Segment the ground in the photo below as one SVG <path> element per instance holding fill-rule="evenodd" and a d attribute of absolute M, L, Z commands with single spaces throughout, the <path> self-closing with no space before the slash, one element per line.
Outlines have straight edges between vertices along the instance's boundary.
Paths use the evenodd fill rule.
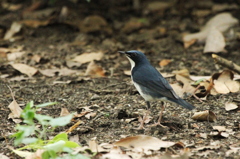
<path fill-rule="evenodd" d="M 203 54 L 203 44 L 195 44 L 188 49 L 184 48 L 180 35 L 184 32 L 194 32 L 199 30 L 206 20 L 216 14 L 209 8 L 216 3 L 208 1 L 203 4 L 190 1 L 182 1 L 168 8 L 164 8 L 160 11 L 150 11 L 146 9 L 150 1 L 142 1 L 140 9 L 134 9 L 132 2 L 124 1 L 107 3 L 103 1 L 79 2 L 76 6 L 69 1 L 59 2 L 54 7 L 67 6 L 82 19 L 90 15 L 98 15 L 106 19 L 107 25 L 95 31 L 87 31 L 70 24 L 56 22 L 36 28 L 24 27 L 20 34 L 22 38 L 13 42 L 0 40 L 0 47 L 14 48 L 22 45 L 26 53 L 18 61 L 35 67 L 39 69 L 59 68 L 68 67 L 66 61 L 85 52 L 104 52 L 103 59 L 95 62 L 106 70 L 105 77 L 94 78 L 74 74 L 66 76 L 56 75 L 50 78 L 39 73 L 28 79 L 14 81 L 10 79 L 23 74 L 13 69 L 7 62 L 0 63 L 0 75 L 9 74 L 6 78 L 1 75 L 0 84 L 0 114 L 1 124 L 0 152 L 12 158 L 19 158 L 9 150 L 9 146 L 13 146 L 13 139 L 8 136 L 15 132 L 15 123 L 8 116 L 10 112 L 8 105 L 13 101 L 8 85 L 15 94 L 15 99 L 22 108 L 31 100 L 37 104 L 54 101 L 59 104 L 42 109 L 40 113 L 58 117 L 62 108 L 67 108 L 70 113 L 81 113 L 85 107 L 90 107 L 97 115 L 89 119 L 81 116 L 82 124 L 69 135 L 79 135 L 79 144 L 86 145 L 91 138 L 97 137 L 98 143 L 112 143 L 124 136 L 132 136 L 142 134 L 152 136 L 169 141 L 182 142 L 192 150 L 191 158 L 226 158 L 226 153 L 231 145 L 238 143 L 239 148 L 239 111 L 225 111 L 224 104 L 229 101 L 235 101 L 239 104 L 239 93 L 220 94 L 215 96 L 209 95 L 205 101 L 201 102 L 192 96 L 186 96 L 186 100 L 195 106 L 197 111 L 211 110 L 217 115 L 217 122 L 197 121 L 191 119 L 193 112 L 187 110 L 178 105 L 168 104 L 164 112 L 162 123 L 168 128 L 157 127 L 148 127 L 158 119 L 158 115 L 162 103 L 158 101 L 153 102 L 150 111 L 153 118 L 146 126 L 145 130 L 136 130 L 139 124 L 138 117 L 144 115 L 146 104 L 131 82 L 130 76 L 125 74 L 124 70 L 130 70 L 130 65 L 126 58 L 116 51 L 123 50 L 140 50 L 144 52 L 152 64 L 162 72 L 167 73 L 185 68 L 189 70 L 191 75 L 202 76 L 222 71 L 223 67 L 215 64 L 210 54 Z M 0 23 L 3 28 L 10 28 L 12 22 L 22 20 L 20 14 L 31 4 L 27 1 L 23 1 L 23 8 L 16 11 L 0 11 Z M 239 64 L 239 48 L 234 45 L 240 41 L 235 40 L 226 45 L 227 52 L 219 55 Z M 225 126 L 235 132 L 226 137 L 210 135 L 213 130 L 212 126 Z M 124 25 L 134 18 L 145 23 L 134 26 L 128 26 L 124 29 Z M 192 13 L 197 10 L 209 10 L 210 13 L 199 17 Z M 158 63 L 163 59 L 172 59 L 171 63 L 164 67 L 160 67 Z M 70 68 L 84 73 L 88 64 L 82 64 L 81 66 Z M 55 130 L 55 134 L 64 131 L 74 124 L 73 122 L 68 125 Z M 38 55 L 42 57 L 39 63 L 33 63 L 31 59 L 34 55 Z M 231 153 L 229 158 L 239 158 L 239 153 Z M 177 83 L 175 77 L 167 78 L 170 83 Z M 178 153 L 179 149 L 175 146 L 171 152 Z M 53 83 L 56 81 L 71 81 L 67 83 Z M 77 45 L 72 42 L 82 38 Z M 200 134 L 207 134 L 206 138 L 198 136 Z M 130 118 L 134 118 L 134 121 L 126 122 Z M 239 7 L 239 3 L 231 2 L 235 5 Z M 196 147 L 204 147 L 197 151 Z M 44 6 L 50 9 L 51 6 Z"/>

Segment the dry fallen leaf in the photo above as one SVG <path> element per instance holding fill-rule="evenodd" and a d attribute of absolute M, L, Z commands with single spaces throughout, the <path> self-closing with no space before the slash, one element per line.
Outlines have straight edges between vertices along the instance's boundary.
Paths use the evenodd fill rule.
<path fill-rule="evenodd" d="M 91 112 L 87 114 L 84 116 L 88 119 L 90 119 L 96 116 L 98 114 L 95 112 Z"/>
<path fill-rule="evenodd" d="M 217 73 L 212 76 L 212 79 L 214 83 L 214 87 L 217 92 L 223 94 L 225 94 L 231 92 L 238 92 L 240 88 L 240 86 L 238 82 L 237 81 L 233 81 L 234 74 L 229 70 L 225 70 L 220 73 Z"/>
<path fill-rule="evenodd" d="M 214 131 L 215 130 L 218 130 L 219 132 L 224 131 L 226 131 L 226 126 L 213 126 Z"/>
<path fill-rule="evenodd" d="M 121 146 L 130 149 L 135 149 L 137 151 L 148 150 L 159 150 L 161 148 L 167 148 L 172 146 L 176 144 L 173 142 L 167 141 L 163 141 L 157 138 L 149 136 L 143 135 L 138 135 L 136 136 L 128 137 L 120 140 L 120 141 L 115 142 L 114 145 Z"/>
<path fill-rule="evenodd" d="M 82 122 L 83 121 L 79 120 L 65 132 L 68 133 L 66 134 L 70 133 L 78 127 Z"/>
<path fill-rule="evenodd" d="M 187 69 L 182 69 L 184 70 L 176 71 L 172 72 L 176 74 L 176 80 L 182 82 L 183 84 L 183 92 L 190 93 L 190 94 L 194 94 L 194 93 L 196 89 L 196 88 L 192 86 L 192 80 L 190 79 L 189 72 Z"/>
<path fill-rule="evenodd" d="M 98 65 L 93 61 L 91 62 L 90 62 L 87 68 L 85 75 L 87 75 L 93 77 L 105 77 L 105 72 L 102 67 Z"/>
<path fill-rule="evenodd" d="M 37 73 L 38 71 L 36 68 L 29 66 L 25 64 L 17 63 L 13 64 L 11 64 L 12 67 L 20 72 L 29 76 L 30 77 L 31 77 Z"/>
<path fill-rule="evenodd" d="M 192 117 L 192 119 L 202 121 L 216 122 L 217 118 L 215 114 L 211 111 L 209 110 L 205 110 L 207 111 L 195 112 L 195 113 Z"/>
<path fill-rule="evenodd" d="M 238 20 L 235 18 L 229 13 L 225 12 L 226 13 L 221 13 L 216 15 L 208 21 L 201 31 L 200 32 L 186 35 L 183 36 L 183 39 L 184 43 L 189 43 L 189 41 L 197 40 L 199 42 L 205 42 L 206 39 L 209 34 L 210 30 L 214 27 L 215 28 L 219 31 L 223 33 L 224 32 L 228 30 L 229 28 L 238 23 Z M 189 44 L 188 45 L 189 47 Z"/>
<path fill-rule="evenodd" d="M 235 103 L 231 102 L 227 102 L 226 104 L 225 102 L 225 110 L 227 111 L 234 110 L 238 108 L 238 105 Z"/>
<path fill-rule="evenodd" d="M 159 62 L 159 66 L 161 66 L 162 67 L 167 65 L 173 61 L 169 59 L 164 59 Z"/>
<path fill-rule="evenodd" d="M 39 63 L 41 59 L 41 56 L 39 55 L 33 55 L 32 60 L 36 62 L 37 63 Z"/>
<path fill-rule="evenodd" d="M 45 150 L 40 149 L 39 148 L 36 152 L 31 155 L 26 157 L 25 159 L 42 159 L 42 154 L 43 154 Z"/>
<path fill-rule="evenodd" d="M 97 60 L 98 61 L 102 59 L 103 55 L 103 53 L 101 52 L 95 52 L 91 53 L 84 53 L 80 55 L 75 57 L 73 60 L 74 61 L 82 63 L 82 64 L 93 61 L 93 60 Z"/>
<path fill-rule="evenodd" d="M 206 39 L 206 42 L 203 53 L 210 53 L 214 52 L 215 53 L 222 52 L 226 51 L 224 50 L 226 43 L 225 45 L 225 40 L 223 35 L 217 28 L 213 27 L 214 28 L 211 28 L 208 35 Z"/>
<path fill-rule="evenodd" d="M 124 70 L 124 74 L 130 76 L 131 76 L 131 70 Z"/>
<path fill-rule="evenodd" d="M 2 153 L 0 153 L 0 159 L 11 159 Z"/>
<path fill-rule="evenodd" d="M 44 75 L 49 77 L 53 77 L 57 75 L 62 76 L 69 76 L 69 75 L 78 73 L 78 71 L 69 69 L 68 68 L 64 68 L 58 69 L 60 68 L 53 68 L 55 69 L 51 69 L 39 70 L 40 73 Z"/>
<path fill-rule="evenodd" d="M 170 84 L 171 86 L 178 96 L 182 98 L 184 94 L 184 91 L 182 87 L 177 83 L 173 84 Z"/>
<path fill-rule="evenodd" d="M 70 114 L 67 108 L 61 108 L 60 116 L 66 116 Z"/>
<path fill-rule="evenodd" d="M 10 29 L 7 31 L 4 37 L 4 40 L 8 40 L 12 39 L 15 34 L 19 32 L 20 32 L 21 28 L 22 28 L 22 24 L 18 22 L 13 22 Z"/>
<path fill-rule="evenodd" d="M 20 23 L 25 25 L 29 27 L 36 28 L 40 27 L 41 26 L 45 26 L 49 24 L 51 20 L 51 17 L 50 19 L 39 21 L 41 20 L 29 20 L 31 19 L 27 20 L 20 21 Z"/>
<path fill-rule="evenodd" d="M 15 99 L 8 105 L 10 106 L 8 106 L 11 111 L 11 113 L 10 113 L 8 118 L 13 118 L 11 119 L 16 118 L 20 118 L 20 117 L 22 110 L 19 106 L 19 105 L 15 100 Z"/>

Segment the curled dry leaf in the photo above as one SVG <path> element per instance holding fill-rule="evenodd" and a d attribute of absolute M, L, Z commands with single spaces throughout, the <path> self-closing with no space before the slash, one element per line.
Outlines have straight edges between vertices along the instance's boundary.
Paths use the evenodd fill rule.
<path fill-rule="evenodd" d="M 66 131 L 67 134 L 70 133 L 74 130 L 82 123 L 84 123 L 80 120 L 78 121 Z"/>
<path fill-rule="evenodd" d="M 238 20 L 235 18 L 229 13 L 225 13 L 227 12 L 218 14 L 209 20 L 200 32 L 186 35 L 183 36 L 183 39 L 184 43 L 191 41 L 195 39 L 200 42 L 205 42 L 206 39 L 209 34 L 210 30 L 214 27 L 215 28 L 219 31 L 223 33 L 224 32 L 228 30 L 229 28 L 238 23 Z M 189 44 L 188 46 L 190 46 Z"/>
<path fill-rule="evenodd" d="M 124 70 L 124 74 L 128 76 L 131 76 L 131 70 Z"/>
<path fill-rule="evenodd" d="M 176 71 L 172 72 L 176 74 L 176 79 L 181 82 L 183 83 L 183 92 L 184 92 L 192 94 L 194 93 L 196 89 L 191 85 L 192 81 L 190 78 L 189 73 L 190 72 L 186 69 L 182 69 L 184 70 Z"/>
<path fill-rule="evenodd" d="M 206 42 L 203 53 L 209 53 L 207 52 L 211 53 L 213 52 L 215 53 L 222 52 L 226 51 L 224 50 L 226 43 L 225 45 L 225 40 L 223 35 L 219 30 L 214 27 L 213 26 L 210 30 L 208 35 L 206 39 Z"/>
<path fill-rule="evenodd" d="M 159 62 L 159 66 L 161 66 L 162 67 L 167 65 L 173 61 L 170 59 L 164 59 Z"/>
<path fill-rule="evenodd" d="M 90 62 L 87 68 L 85 75 L 88 75 L 92 77 L 105 77 L 105 72 L 102 67 L 98 65 L 93 61 L 91 62 Z"/>
<path fill-rule="evenodd" d="M 226 104 L 225 102 L 225 110 L 228 111 L 234 110 L 238 108 L 238 105 L 235 103 L 231 102 L 227 102 Z"/>
<path fill-rule="evenodd" d="M 170 84 L 171 86 L 178 96 L 182 98 L 184 93 L 184 91 L 182 87 L 177 83 L 173 84 Z"/>
<path fill-rule="evenodd" d="M 95 52 L 91 53 L 84 53 L 80 55 L 75 57 L 73 60 L 74 61 L 84 64 L 84 63 L 91 62 L 91 61 L 96 60 L 98 61 L 102 59 L 103 55 L 103 53 L 101 52 Z"/>
<path fill-rule="evenodd" d="M 214 86 L 215 90 L 219 93 L 224 94 L 231 92 L 238 92 L 240 88 L 240 86 L 238 82 L 237 81 L 233 81 L 234 74 L 229 70 L 225 70 L 220 73 L 215 73 L 212 77 L 213 83 L 214 81 Z"/>
<path fill-rule="evenodd" d="M 41 20 L 26 20 L 20 21 L 20 23 L 25 25 L 29 27 L 36 28 L 37 28 L 41 26 L 47 26 L 51 21 L 51 17 L 50 19 L 39 21 Z"/>
<path fill-rule="evenodd" d="M 217 118 L 215 114 L 211 111 L 209 110 L 205 110 L 207 111 L 196 112 L 192 117 L 192 119 L 202 121 L 216 122 Z"/>
<path fill-rule="evenodd" d="M 149 136 L 143 135 L 138 135 L 136 136 L 128 137 L 120 140 L 120 141 L 115 142 L 114 145 L 121 146 L 130 149 L 135 149 L 137 151 L 148 150 L 159 150 L 161 148 L 167 148 L 172 146 L 176 144 L 173 142 L 167 141 L 163 141 L 157 138 Z"/>
<path fill-rule="evenodd" d="M 20 72 L 29 76 L 30 77 L 31 77 L 37 73 L 38 71 L 36 68 L 29 66 L 25 64 L 17 63 L 13 64 L 11 64 L 12 67 Z"/>
<path fill-rule="evenodd" d="M 70 114 L 67 108 L 61 108 L 60 116 L 65 116 Z"/>
<path fill-rule="evenodd" d="M 95 112 L 91 112 L 87 114 L 84 116 L 88 119 L 90 119 L 96 116 L 98 114 Z"/>
<path fill-rule="evenodd" d="M 214 131 L 215 130 L 218 130 L 219 132 L 224 131 L 226 131 L 226 126 L 213 126 Z"/>
<path fill-rule="evenodd" d="M 69 69 L 68 68 L 64 68 L 58 69 L 60 68 L 53 68 L 55 69 L 51 69 L 39 70 L 41 74 L 42 74 L 49 77 L 53 77 L 58 74 L 60 76 L 67 76 L 73 74 L 78 73 L 78 71 Z"/>
<path fill-rule="evenodd" d="M 0 153 L 0 159 L 11 159 L 2 153 Z"/>
<path fill-rule="evenodd" d="M 8 117 L 9 120 L 11 117 L 11 119 L 20 118 L 20 117 L 22 110 L 19 105 L 16 101 L 15 99 L 8 105 L 10 106 L 8 106 L 11 111 L 11 112 Z"/>
<path fill-rule="evenodd" d="M 20 32 L 21 28 L 22 28 L 22 24 L 18 22 L 13 22 L 10 29 L 7 31 L 4 37 L 4 40 L 8 40 L 12 39 L 15 34 L 19 32 Z"/>

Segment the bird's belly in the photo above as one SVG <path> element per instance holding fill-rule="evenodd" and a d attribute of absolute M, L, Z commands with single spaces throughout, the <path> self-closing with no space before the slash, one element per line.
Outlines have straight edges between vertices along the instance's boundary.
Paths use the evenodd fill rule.
<path fill-rule="evenodd" d="M 133 82 L 135 87 L 136 87 L 137 90 L 140 94 L 145 100 L 146 101 L 152 101 L 157 99 L 159 100 L 168 101 L 166 97 L 160 97 L 156 95 L 152 94 L 151 94 L 149 90 L 146 89 L 148 88 L 143 88 L 145 87 L 141 86 L 138 84 L 134 82 Z"/>
<path fill-rule="evenodd" d="M 137 90 L 140 94 L 145 100 L 146 101 L 150 101 L 154 100 L 153 96 L 152 96 L 142 89 L 140 85 L 134 82 L 133 82 L 135 87 L 136 87 Z"/>

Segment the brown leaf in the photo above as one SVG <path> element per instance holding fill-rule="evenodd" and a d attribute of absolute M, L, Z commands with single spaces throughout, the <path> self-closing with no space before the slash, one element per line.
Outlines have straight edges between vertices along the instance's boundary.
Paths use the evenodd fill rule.
<path fill-rule="evenodd" d="M 22 24 L 18 22 L 13 22 L 10 29 L 7 31 L 4 37 L 4 40 L 8 40 L 12 39 L 15 34 L 19 32 L 20 32 L 21 28 L 22 28 Z"/>
<path fill-rule="evenodd" d="M 105 77 L 105 72 L 102 67 L 98 65 L 93 61 L 91 62 L 90 62 L 87 68 L 85 75 L 88 75 L 92 77 Z"/>
<path fill-rule="evenodd" d="M 209 33 L 212 28 L 216 28 L 218 30 L 223 33 L 224 32 L 228 30 L 229 28 L 238 23 L 238 19 L 234 18 L 230 13 L 224 12 L 226 13 L 220 13 L 211 18 L 205 25 L 201 31 L 196 33 L 185 35 L 184 34 L 183 39 L 184 43 L 187 42 L 197 39 L 197 41 L 201 42 L 205 42 L 206 39 L 209 34 Z"/>
<path fill-rule="evenodd" d="M 29 75 L 27 76 L 31 77 L 37 73 L 38 71 L 36 68 L 29 66 L 25 64 L 17 63 L 13 64 L 11 64 L 12 67 L 17 70 L 24 74 Z"/>
<path fill-rule="evenodd" d="M 51 69 L 39 70 L 40 73 L 46 76 L 51 77 L 56 76 L 58 74 L 60 76 L 69 76 L 69 75 L 78 73 L 78 71 L 69 69 L 68 68 L 64 68 L 58 69 L 60 68 L 53 68 L 55 69 Z"/>
<path fill-rule="evenodd" d="M 227 102 L 226 104 L 225 102 L 225 110 L 228 111 L 233 110 L 238 108 L 238 105 L 235 103 L 231 102 Z"/>
<path fill-rule="evenodd" d="M 224 131 L 226 131 L 226 126 L 213 126 L 214 131 L 215 130 L 218 130 L 219 132 Z"/>
<path fill-rule="evenodd" d="M 197 39 L 192 39 L 189 41 L 184 41 L 184 48 L 187 49 L 188 48 L 195 43 L 196 43 Z"/>
<path fill-rule="evenodd" d="M 19 105 L 16 101 L 15 98 L 10 104 L 9 106 L 8 106 L 11 111 L 10 115 L 9 113 L 8 119 L 20 118 L 20 117 L 22 110 Z"/>
<path fill-rule="evenodd" d="M 184 94 L 184 91 L 182 87 L 177 83 L 173 84 L 170 84 L 171 86 L 178 96 L 182 98 Z"/>
<path fill-rule="evenodd" d="M 51 19 L 46 19 L 48 20 L 41 20 L 43 21 L 37 20 L 26 20 L 20 21 L 20 23 L 25 25 L 29 27 L 36 28 L 41 27 L 39 26 L 44 26 L 48 25 L 51 21 Z"/>
<path fill-rule="evenodd" d="M 70 133 L 78 127 L 82 122 L 83 121 L 79 120 L 65 132 L 68 133 L 66 134 Z"/>
<path fill-rule="evenodd" d="M 8 2 L 6 0 L 4 3 L 4 0 L 1 4 L 1 7 L 10 11 L 15 11 L 20 9 L 21 7 L 22 9 L 22 4 L 6 3 Z"/>
<path fill-rule="evenodd" d="M 61 108 L 60 116 L 65 116 L 70 114 L 67 108 Z"/>
<path fill-rule="evenodd" d="M 215 90 L 219 93 L 224 94 L 231 92 L 235 92 L 239 91 L 240 87 L 239 83 L 237 81 L 233 81 L 234 75 L 230 70 L 225 70 L 220 73 L 215 73 L 212 77 L 213 83 L 214 81 L 214 86 Z"/>
<path fill-rule="evenodd" d="M 32 60 L 36 62 L 37 63 L 39 63 L 41 59 L 41 56 L 39 55 L 33 55 Z"/>
<path fill-rule="evenodd" d="M 167 65 L 173 61 L 169 59 L 164 59 L 159 62 L 159 66 L 161 66 L 162 67 Z"/>
<path fill-rule="evenodd" d="M 87 114 L 84 116 L 88 119 L 90 119 L 96 116 L 98 114 L 95 112 L 91 112 Z"/>
<path fill-rule="evenodd" d="M 131 76 L 131 70 L 124 70 L 124 74 L 130 76 Z"/>
<path fill-rule="evenodd" d="M 161 148 L 167 148 L 172 146 L 176 144 L 173 142 L 167 141 L 163 141 L 157 138 L 149 136 L 143 135 L 138 135 L 136 136 L 128 137 L 120 140 L 120 141 L 115 142 L 114 145 L 121 146 L 129 149 L 133 149 L 141 151 L 144 149 L 145 150 L 159 150 Z"/>
<path fill-rule="evenodd" d="M 192 117 L 192 119 L 202 121 L 216 122 L 217 118 L 215 114 L 211 111 L 209 110 L 205 110 L 207 111 L 196 112 Z"/>
<path fill-rule="evenodd" d="M 224 50 L 226 43 L 225 45 L 225 40 L 223 34 L 215 27 L 213 27 L 209 32 L 208 36 L 207 34 L 206 42 L 203 53 L 210 53 L 214 52 L 215 53 L 222 52 L 226 51 Z"/>
<path fill-rule="evenodd" d="M 73 60 L 74 61 L 82 63 L 82 64 L 93 61 L 93 60 L 97 60 L 98 61 L 102 59 L 103 55 L 103 53 L 101 52 L 95 52 L 91 53 L 84 53 L 80 55 L 75 57 Z"/>

